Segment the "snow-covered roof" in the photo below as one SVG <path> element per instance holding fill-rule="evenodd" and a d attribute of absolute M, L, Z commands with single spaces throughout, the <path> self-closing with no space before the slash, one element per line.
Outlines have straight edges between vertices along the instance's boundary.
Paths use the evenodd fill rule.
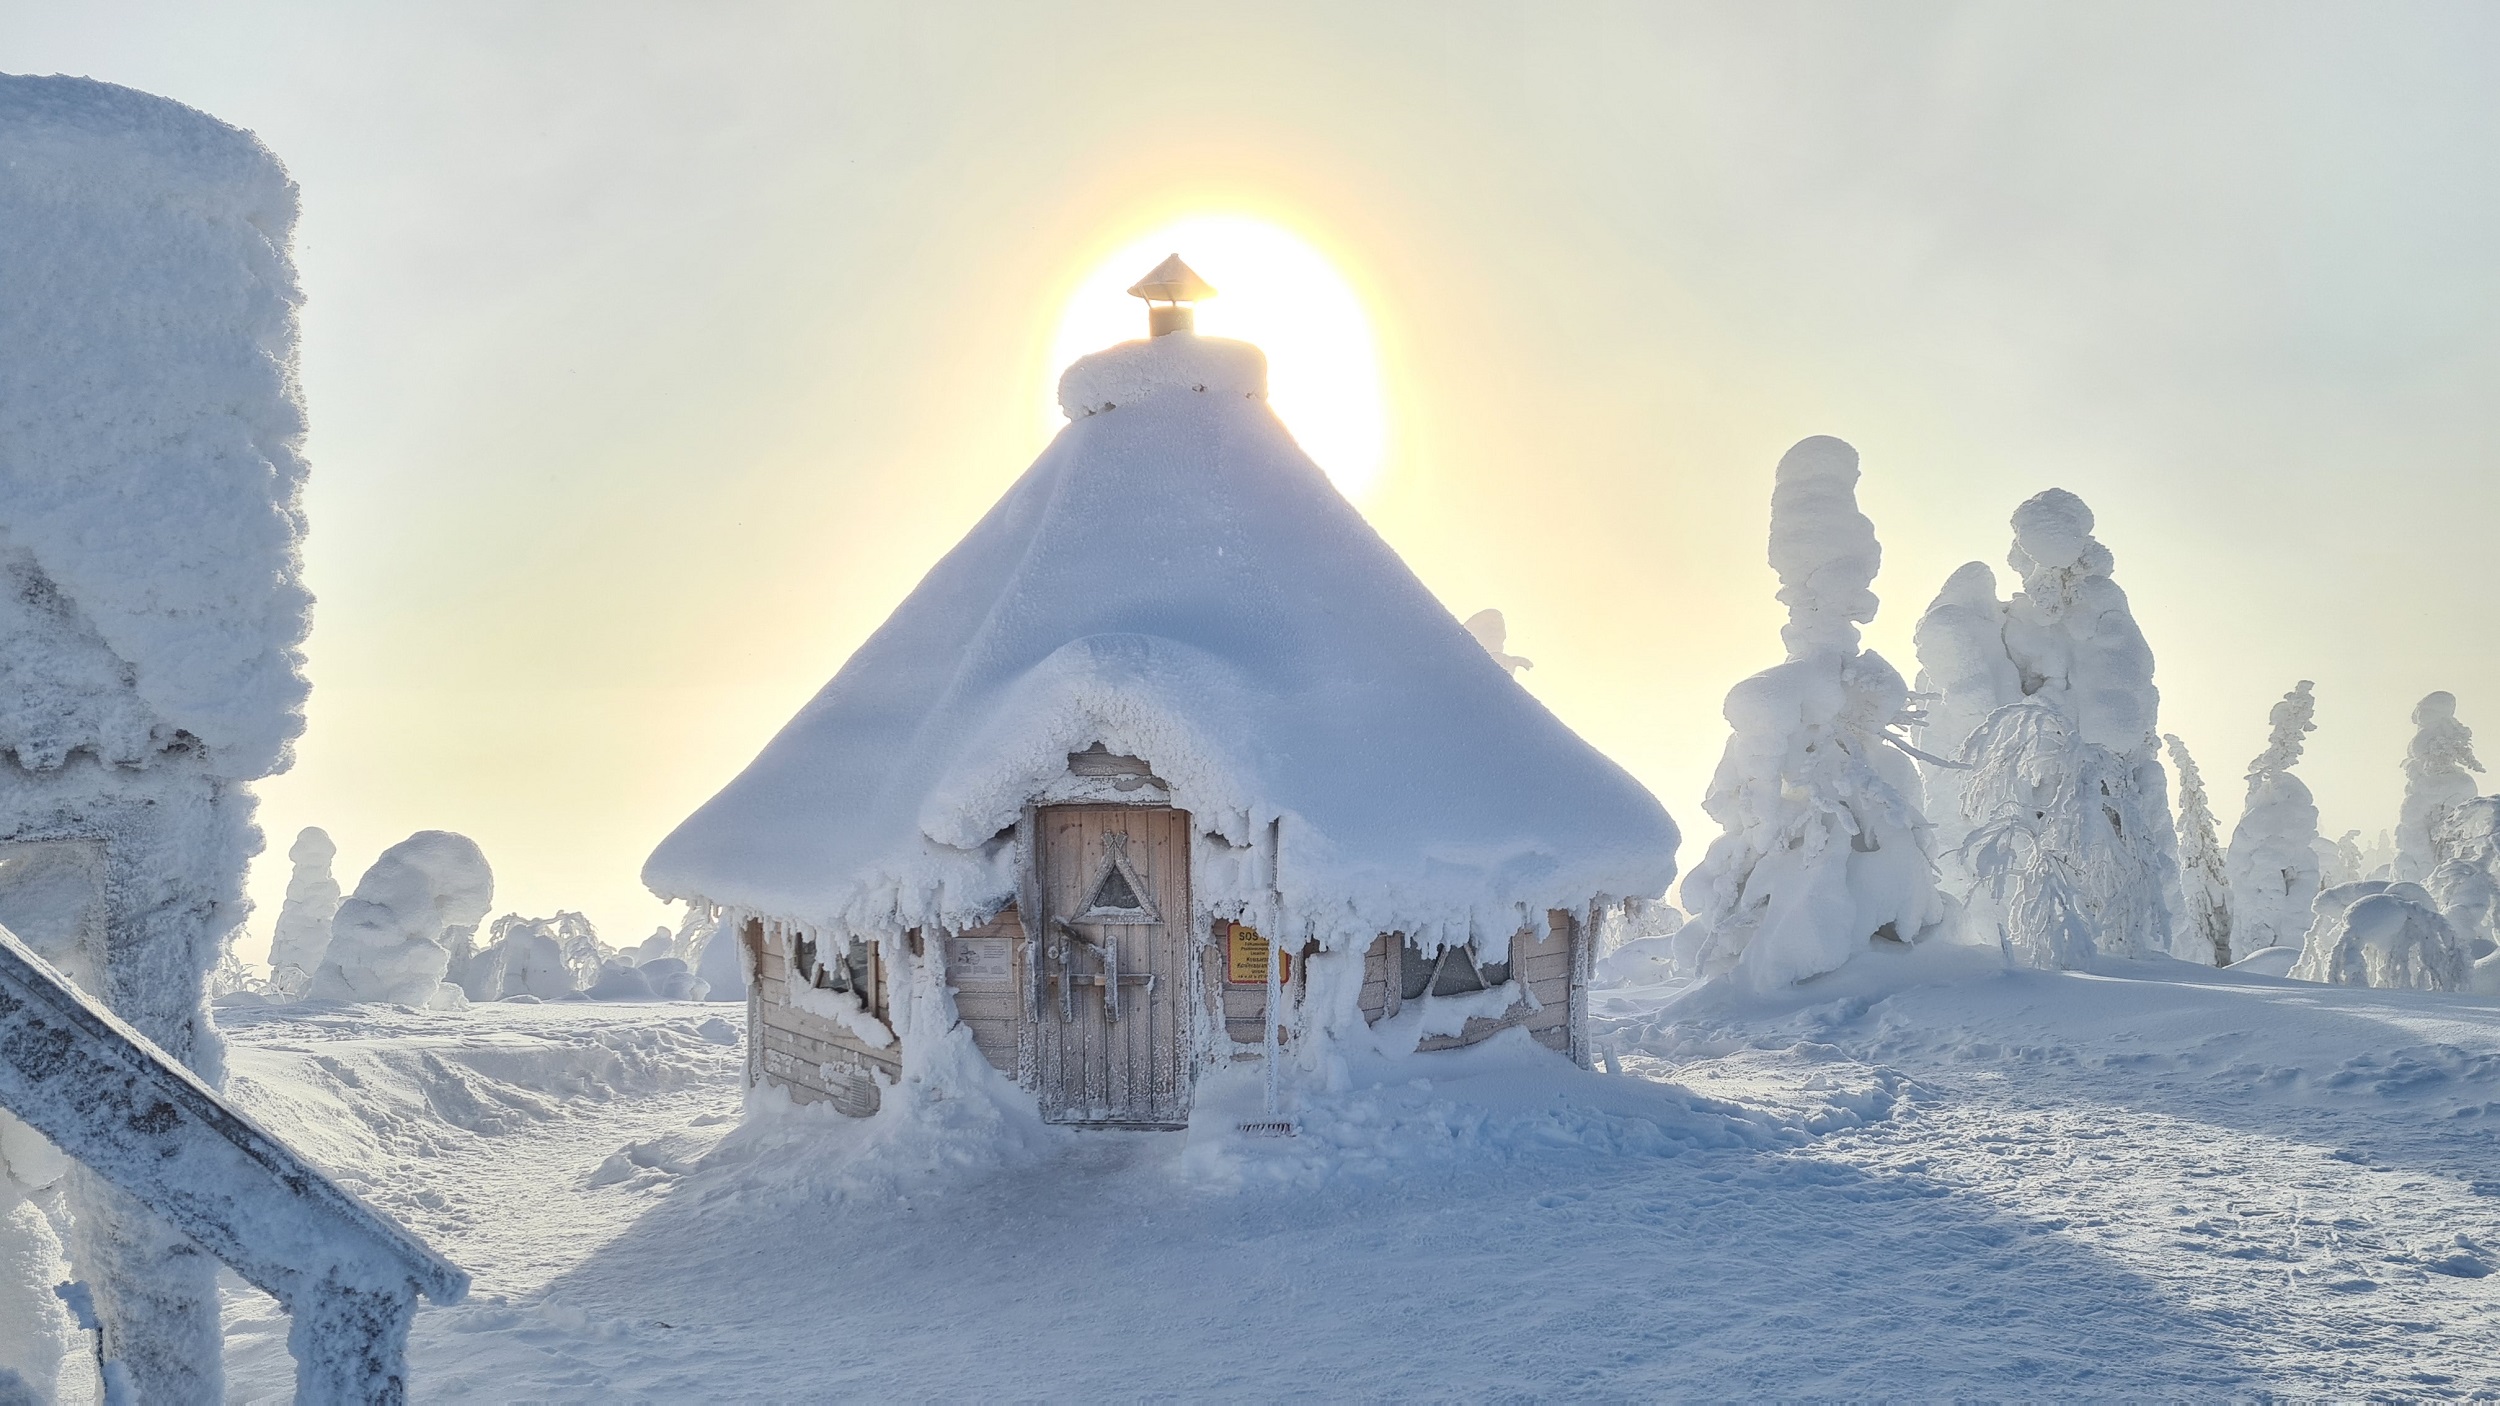
<path fill-rule="evenodd" d="M 658 846 L 643 874 L 656 893 L 861 931 L 984 918 L 1015 893 L 1007 826 L 1091 744 L 1145 760 L 1199 827 L 1240 847 L 1241 865 L 1202 865 L 1196 879 L 1201 903 L 1263 899 L 1269 878 L 1249 849 L 1282 817 L 1279 877 L 1289 913 L 1330 939 L 1390 930 L 1464 937 L 1469 923 L 1507 933 L 1523 911 L 1584 905 L 1593 894 L 1657 896 L 1673 878 L 1677 829 L 1649 792 L 1551 714 L 1495 663 L 1301 451 L 1265 404 L 1265 357 L 1251 345 L 1178 333 L 1084 357 L 1066 371 L 1059 396 L 1073 423 L 750 766 Z"/>
<path fill-rule="evenodd" d="M 303 418 L 294 375 L 295 310 L 300 298 L 287 254 L 297 193 L 281 165 L 252 135 L 167 99 L 84 78 L 0 76 L 0 556 L 25 551 L 127 673 L 130 687 L 165 724 L 200 738 L 221 775 L 252 778 L 283 766 L 307 695 L 300 653 L 312 604 L 300 576 Z M 62 680 L 8 676 L 15 687 L 45 690 L 52 711 L 105 707 Z M 68 741 L 129 761 L 113 738 L 134 730 L 108 716 Z M 52 764 L 54 723 L 23 739 L 12 722 L 0 744 L 29 743 L 31 765 Z"/>

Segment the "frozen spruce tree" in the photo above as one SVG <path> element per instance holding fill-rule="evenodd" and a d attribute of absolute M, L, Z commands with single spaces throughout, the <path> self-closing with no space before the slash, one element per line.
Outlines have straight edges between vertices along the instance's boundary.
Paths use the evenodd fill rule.
<path fill-rule="evenodd" d="M 2005 607 L 1997 597 L 1995 576 L 1984 562 L 1970 562 L 1955 571 L 1916 625 L 1913 638 L 1920 666 L 1917 687 L 1924 709 L 1919 734 L 1921 748 L 1945 762 L 1961 757 L 1970 739 L 1995 710 L 2023 698 L 2022 677 L 2005 647 Z M 1963 811 L 1968 771 L 1958 766 L 1921 762 L 1926 814 L 1932 823 L 1939 870 L 1946 889 L 1970 905 L 1978 886 L 1962 849 L 1971 829 Z M 1968 926 L 1994 928 L 1993 909 L 1970 915 Z"/>
<path fill-rule="evenodd" d="M 322 828 L 308 827 L 301 831 L 287 854 L 293 867 L 277 922 L 269 956 L 272 986 L 281 994 L 290 997 L 303 995 L 330 942 L 332 921 L 344 897 L 332 870 L 337 847 Z"/>
<path fill-rule="evenodd" d="M 2156 729 L 2159 695 L 2153 681 L 2153 657 L 2112 574 L 2113 557 L 2092 534 L 2094 516 L 2076 495 L 2052 488 L 2024 502 L 2012 516 L 2014 543 L 2007 559 L 2023 586 L 2009 602 L 1994 603 L 1992 580 L 1977 563 L 1959 569 L 1921 627 L 1921 670 L 1935 694 L 1925 748 L 1969 769 L 1954 779 L 1948 767 L 1928 766 L 1930 794 L 1960 795 L 1959 844 L 1947 864 L 1972 887 L 1963 895 L 1965 935 L 2003 943 L 2017 958 L 2046 966 L 2074 966 L 2101 950 L 2144 957 L 2172 950 L 2172 915 L 2185 909 Z M 1985 656 L 1992 609 L 2007 670 L 1976 667 L 1970 655 Z M 1964 738 L 1950 733 L 1982 718 Z"/>
<path fill-rule="evenodd" d="M 2300 945 L 2312 922 L 2312 904 L 2320 890 L 2317 809 L 2308 788 L 2292 771 L 2304 752 L 2306 734 L 2315 729 L 2313 683 L 2305 680 L 2272 708 L 2270 743 L 2250 764 L 2246 799 L 2229 847 L 2227 866 L 2234 919 L 2234 950 L 2243 957 L 2268 947 Z"/>
<path fill-rule="evenodd" d="M 2226 861 L 2201 773 L 2181 739 L 2173 733 L 2164 737 L 2178 777 L 2178 832 L 2180 847 L 2180 870 L 2187 928 L 2199 945 L 2199 957 L 2209 948 L 2213 966 L 2227 966 L 2234 960 L 2231 942 L 2231 916 Z"/>
<path fill-rule="evenodd" d="M 2425 886 L 2473 957 L 2484 959 L 2500 948 L 2500 796 L 2472 798 L 2450 809 L 2443 818 L 2437 840 L 2443 859 L 2433 870 Z"/>
<path fill-rule="evenodd" d="M 2315 847 L 2320 863 L 2322 888 L 2356 882 L 2366 877 L 2368 868 L 2359 843 L 2360 830 L 2355 829 L 2332 841 L 2321 839 Z"/>
<path fill-rule="evenodd" d="M 2423 883 L 2440 861 L 2437 839 L 2446 812 L 2474 797 L 2478 789 L 2472 775 L 2483 770 L 2472 749 L 2472 732 L 2457 719 L 2455 695 L 2441 690 L 2425 696 L 2411 714 L 2416 731 L 2403 762 L 2405 792 L 2395 837 L 2396 851 L 2391 877 L 2399 881 Z"/>
<path fill-rule="evenodd" d="M 319 999 L 427 1006 L 448 999 L 444 981 L 454 946 L 466 944 L 492 904 L 492 873 L 479 847 L 465 836 L 443 831 L 421 831 L 386 850 L 360 880 L 357 889 L 336 911 L 330 945 L 314 977 L 311 995 Z"/>
<path fill-rule="evenodd" d="M 1856 506 L 1857 454 L 1838 439 L 1815 436 L 1791 448 L 1777 467 L 1768 554 L 1790 617 L 1782 633 L 1788 659 L 1732 688 L 1723 711 L 1733 731 L 1703 806 L 1725 829 L 1685 884 L 1686 903 L 1707 931 L 1700 950 L 1706 971 L 1734 970 L 1754 985 L 1773 988 L 1833 970 L 1875 938 L 1913 940 L 1941 917 L 1926 822 L 1918 810 L 1916 773 L 1893 739 L 1909 701 L 1906 683 L 1880 655 L 1860 648 L 1858 626 L 1874 618 L 1878 602 L 1870 588 L 1881 558 L 1872 525 Z"/>

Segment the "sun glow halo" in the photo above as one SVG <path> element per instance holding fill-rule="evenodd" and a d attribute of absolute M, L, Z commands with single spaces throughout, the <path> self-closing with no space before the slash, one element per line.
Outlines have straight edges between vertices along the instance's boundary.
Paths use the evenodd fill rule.
<path fill-rule="evenodd" d="M 1124 291 L 1168 255 L 1176 252 L 1218 291 L 1217 297 L 1196 307 L 1196 328 L 1201 334 L 1254 342 L 1269 358 L 1270 404 L 1305 451 L 1349 498 L 1361 500 L 1378 480 L 1386 453 L 1387 419 L 1381 377 L 1369 320 L 1355 290 L 1318 250 L 1291 232 L 1259 219 L 1235 215 L 1209 215 L 1175 221 L 1125 245 L 1099 262 L 1070 293 L 1052 344 L 1049 422 L 1054 431 L 1062 421 L 1054 400 L 1057 375 L 1078 356 L 1146 335 L 1144 305 Z"/>

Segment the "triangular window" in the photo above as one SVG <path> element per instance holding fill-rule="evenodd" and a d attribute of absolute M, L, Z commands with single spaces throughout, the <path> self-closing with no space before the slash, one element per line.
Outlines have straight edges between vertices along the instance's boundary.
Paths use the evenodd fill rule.
<path fill-rule="evenodd" d="M 1127 836 L 1115 833 L 1105 836 L 1105 852 L 1101 867 L 1089 888 L 1085 909 L 1074 919 L 1079 922 L 1125 924 L 1153 924 L 1162 921 L 1151 897 L 1151 890 L 1127 853 Z"/>
<path fill-rule="evenodd" d="M 1143 911 L 1143 905 L 1126 875 L 1116 865 L 1104 873 L 1089 903 L 1089 909 L 1097 911 Z"/>

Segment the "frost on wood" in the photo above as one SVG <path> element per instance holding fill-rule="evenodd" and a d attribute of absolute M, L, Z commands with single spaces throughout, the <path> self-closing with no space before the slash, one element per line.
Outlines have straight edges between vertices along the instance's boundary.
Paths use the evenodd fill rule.
<path fill-rule="evenodd" d="M 908 928 L 961 929 L 985 922 L 1016 895 L 1014 828 L 1026 804 L 1069 776 L 1069 755 L 1095 748 L 1145 761 L 1171 806 L 1190 813 L 1193 901 L 1357 951 L 1392 930 L 1432 948 L 1509 931 L 1550 909 L 1583 910 L 1593 894 L 1659 896 L 1674 876 L 1675 827 L 1649 792 L 1549 713 L 1498 665 L 1301 452 L 1264 402 L 1264 359 L 1255 347 L 1178 332 L 1080 359 L 1060 383 L 1070 422 L 1019 480 L 748 767 L 654 850 L 643 876 L 657 894 L 788 919 L 831 934 L 898 940 Z M 1260 849 L 1274 833 L 1284 850 L 1272 869 Z"/>
<path fill-rule="evenodd" d="M 156 1044 L 215 1079 L 220 1053 L 204 1012 L 204 986 L 243 910 L 242 865 L 260 845 L 243 783 L 282 768 L 302 723 L 301 646 L 311 605 L 299 571 L 302 412 L 295 385 L 295 281 L 288 257 L 296 195 L 281 166 L 248 134 L 166 100 L 82 79 L 0 77 L 0 475 L 0 750 L 12 783 L 0 793 L 0 910 L 33 919 L 29 937 Z M 155 1235 L 145 1209 L 85 1175 L 72 1178 L 73 1258 L 139 1391 L 162 1401 L 218 1395 L 216 1291 L 206 1263 Z"/>
<path fill-rule="evenodd" d="M 2294 979 L 2344 985 L 2442 991 L 2466 989 L 2471 960 L 2427 892 L 2416 884 L 2375 880 L 2339 886 L 2317 894 L 2310 925 L 2301 944 L 2301 953 L 2290 974 Z"/>
<path fill-rule="evenodd" d="M 1724 705 L 1732 733 L 1703 807 L 1724 829 L 1684 886 L 1685 902 L 1707 934 L 1700 951 L 1708 968 L 1733 969 L 1760 986 L 1779 986 L 1833 970 L 1873 938 L 1914 940 L 1942 916 L 1914 770 L 1890 739 L 1908 704 L 1907 684 L 1879 654 L 1858 649 L 1858 626 L 1873 618 L 1878 603 L 1870 588 L 1881 557 L 1871 524 L 1856 508 L 1857 455 L 1838 439 L 1816 436 L 1793 447 L 1779 464 L 1773 496 L 1769 555 L 1791 618 L 1782 633 L 1789 659 L 1736 685 Z"/>
<path fill-rule="evenodd" d="M 468 1278 L 232 1108 L 163 1050 L 79 992 L 16 938 L 0 930 L 0 1102 L 76 1161 L 80 1175 L 108 1189 L 133 1212 L 109 1226 L 120 1241 L 149 1240 L 142 1262 L 186 1258 L 205 1268 L 210 1254 L 280 1302 L 295 1318 L 290 1340 L 299 1364 L 298 1400 L 310 1402 L 395 1402 L 405 1398 L 405 1327 L 418 1293 L 447 1304 L 464 1296 Z M 160 1334 L 131 1334 L 106 1315 L 105 1353 L 139 1382 L 188 1381 L 196 1390 L 180 1397 L 157 1391 L 151 1399 L 203 1399 L 195 1388 L 215 1386 L 218 1342 L 212 1315 L 205 1336 L 180 1343 L 183 1360 L 166 1360 L 178 1344 Z M 160 1294 L 170 1283 L 144 1277 L 100 1286 L 125 1299 Z"/>
<path fill-rule="evenodd" d="M 2316 806 L 2306 785 L 2290 770 L 2301 759 L 2307 733 L 2314 730 L 2312 682 L 2304 680 L 2272 708 L 2269 744 L 2250 764 L 2246 799 L 2231 841 L 2226 864 L 2232 896 L 2234 947 L 2243 955 L 2271 946 L 2299 945 L 2311 925 L 2311 905 L 2320 888 Z"/>
<path fill-rule="evenodd" d="M 2472 750 L 2472 731 L 2457 719 L 2455 695 L 2441 690 L 2425 696 L 2411 713 L 2416 729 L 2403 762 L 2405 789 L 2395 840 L 2394 879 L 2422 883 L 2442 859 L 2438 843 L 2439 828 L 2447 812 L 2473 798 L 2477 789 L 2473 776 L 2484 769 Z"/>
<path fill-rule="evenodd" d="M 330 946 L 314 978 L 311 995 L 318 999 L 425 1005 L 436 999 L 449 965 L 451 946 L 468 941 L 492 904 L 493 879 L 485 857 L 473 841 L 448 831 L 421 831 L 383 852 L 336 912 Z"/>
<path fill-rule="evenodd" d="M 2201 773 L 2182 740 L 2174 734 L 2164 737 L 2179 780 L 2178 817 L 2181 879 L 2188 927 L 2199 944 L 2199 958 L 2209 949 L 2213 966 L 2229 966 L 2234 959 L 2231 937 L 2231 915 L 2226 860 Z"/>
<path fill-rule="evenodd" d="M 287 852 L 292 870 L 276 925 L 268 960 L 274 980 L 284 994 L 301 994 L 330 945 L 333 920 L 344 896 L 332 870 L 337 846 L 322 828 L 306 827 Z"/>
<path fill-rule="evenodd" d="M 1917 634 L 1924 691 L 1934 694 L 1922 749 L 1975 768 L 1964 774 L 1930 764 L 1925 770 L 1931 809 L 1957 801 L 1959 814 L 1945 821 L 1958 841 L 1942 862 L 1947 876 L 1963 886 L 1965 936 L 1998 941 L 2032 960 L 2068 966 L 2099 950 L 2144 957 L 2171 950 L 2173 915 L 2185 908 L 2156 728 L 2159 698 L 2150 651 L 2115 580 L 2111 553 L 2093 535 L 2094 517 L 2076 495 L 2052 488 L 2022 503 L 2012 515 L 2014 542 L 2007 559 L 2023 587 L 2007 602 L 1996 601 L 1992 576 L 1976 562 L 1957 570 Z M 2033 800 L 2065 807 L 2056 813 L 2020 810 Z M 2057 834 L 2072 838 L 2064 850 L 2038 842 Z"/>

